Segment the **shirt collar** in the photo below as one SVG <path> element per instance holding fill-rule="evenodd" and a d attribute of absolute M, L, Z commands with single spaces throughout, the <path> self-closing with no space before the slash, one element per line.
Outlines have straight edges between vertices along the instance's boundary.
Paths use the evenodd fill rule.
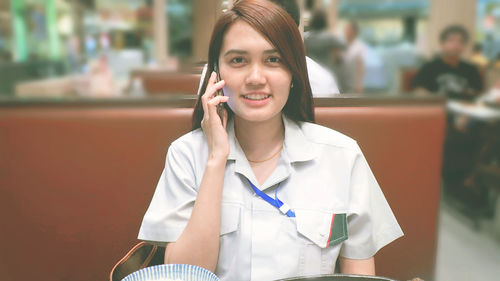
<path fill-rule="evenodd" d="M 254 184 L 261 190 L 264 190 L 272 186 L 281 182 L 290 176 L 292 169 L 291 163 L 295 162 L 312 160 L 316 155 L 316 146 L 306 138 L 299 124 L 289 119 L 283 114 L 282 115 L 283 124 L 285 127 L 285 138 L 283 148 L 280 159 L 274 171 L 260 187 L 243 150 L 239 144 L 234 131 L 234 120 L 232 117 L 228 122 L 226 128 L 229 140 L 229 151 L 228 160 L 234 160 L 235 167 L 234 171 L 244 176 Z"/>
<path fill-rule="evenodd" d="M 300 125 L 296 122 L 290 119 L 284 114 L 282 114 L 283 122 L 285 127 L 285 131 L 284 150 L 289 155 L 290 162 L 294 162 L 307 161 L 314 159 L 317 151 L 315 143 L 310 141 L 305 135 Z"/>
<path fill-rule="evenodd" d="M 316 154 L 316 147 L 314 143 L 307 139 L 298 123 L 290 119 L 284 114 L 282 114 L 282 118 L 285 129 L 284 151 L 288 154 L 291 162 L 307 161 L 315 158 Z M 232 118 L 228 121 L 226 129 L 228 134 L 230 150 L 228 160 L 234 160 L 246 158 L 241 148 L 235 135 L 234 126 L 234 118 Z"/>
<path fill-rule="evenodd" d="M 248 161 L 235 135 L 234 124 L 234 117 L 228 120 L 226 128 L 228 134 L 228 138 L 230 151 L 229 150 L 228 160 L 235 160 L 235 172 L 241 174 L 257 186 L 258 186 L 258 183 Z"/>

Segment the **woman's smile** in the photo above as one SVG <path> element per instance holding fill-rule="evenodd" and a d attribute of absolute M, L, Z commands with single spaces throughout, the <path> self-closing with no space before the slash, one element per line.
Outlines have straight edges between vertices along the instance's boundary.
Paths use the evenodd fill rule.
<path fill-rule="evenodd" d="M 257 107 L 263 106 L 267 104 L 272 96 L 272 95 L 262 92 L 256 92 L 247 94 L 241 96 L 245 103 L 250 106 Z"/>

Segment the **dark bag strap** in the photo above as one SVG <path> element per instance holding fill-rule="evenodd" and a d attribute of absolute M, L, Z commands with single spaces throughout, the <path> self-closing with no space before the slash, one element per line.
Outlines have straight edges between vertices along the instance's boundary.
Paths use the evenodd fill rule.
<path fill-rule="evenodd" d="M 141 242 L 137 244 L 121 259 L 115 265 L 111 270 L 109 280 L 112 281 L 119 281 L 131 273 L 146 267 L 165 263 L 164 262 L 164 258 L 165 248 L 155 245 L 144 242 Z"/>

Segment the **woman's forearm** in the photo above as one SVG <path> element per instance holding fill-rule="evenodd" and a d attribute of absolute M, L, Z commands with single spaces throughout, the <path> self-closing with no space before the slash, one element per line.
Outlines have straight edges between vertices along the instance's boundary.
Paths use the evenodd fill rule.
<path fill-rule="evenodd" d="M 366 259 L 359 259 L 361 260 L 354 259 L 350 259 L 342 257 L 339 257 L 340 265 L 340 269 L 341 273 L 346 274 L 370 275 L 375 275 L 375 261 L 374 257 L 373 257 Z"/>
<path fill-rule="evenodd" d="M 224 178 L 226 159 L 218 158 L 211 158 L 207 162 L 203 177 L 199 188 L 198 193 L 191 217 L 184 231 L 175 243 L 168 243 L 165 254 L 165 263 L 180 263 L 200 266 L 214 272 L 218 261 L 221 208 L 222 193 Z"/>

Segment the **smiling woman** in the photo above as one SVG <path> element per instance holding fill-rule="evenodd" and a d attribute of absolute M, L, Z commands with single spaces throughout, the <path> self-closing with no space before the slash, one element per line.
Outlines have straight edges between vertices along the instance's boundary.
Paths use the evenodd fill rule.
<path fill-rule="evenodd" d="M 222 280 L 271 280 L 308 275 L 333 273 L 338 259 L 342 273 L 375 274 L 374 255 L 382 247 L 401 236 L 402 232 L 356 141 L 333 130 L 314 124 L 312 98 L 301 37 L 293 20 L 284 10 L 269 1 L 261 0 L 243 1 L 238 2 L 217 21 L 210 43 L 208 69 L 212 73 L 205 78 L 193 115 L 193 130 L 172 143 L 168 150 L 166 162 L 152 201 L 144 217 L 138 239 L 166 244 L 165 262 L 197 265 L 213 271 Z M 217 109 L 222 103 L 225 109 L 220 116 Z"/>
<path fill-rule="evenodd" d="M 279 52 L 254 29 L 244 21 L 238 21 L 229 28 L 224 38 L 221 53 L 223 54 L 219 61 L 220 76 L 225 80 L 224 94 L 229 97 L 228 103 L 229 107 L 237 116 L 247 120 L 262 121 L 280 113 L 288 98 L 292 78 L 289 70 L 282 62 Z M 253 111 L 246 108 L 252 107 Z"/>
<path fill-rule="evenodd" d="M 312 106 L 312 94 L 306 67 L 305 52 L 300 33 L 294 21 L 287 12 L 269 1 L 261 1 L 257 3 L 240 3 L 222 15 L 215 25 L 210 42 L 208 61 L 208 73 L 213 72 L 219 64 L 220 75 L 228 84 L 224 89 L 225 95 L 244 94 L 241 90 L 241 85 L 233 85 L 232 81 L 244 81 L 241 76 L 251 74 L 244 79 L 263 79 L 272 74 L 274 78 L 285 74 L 280 83 L 286 83 L 285 78 L 291 79 L 286 86 L 286 94 L 280 98 L 285 98 L 285 107 L 281 106 L 286 114 L 295 121 L 314 121 Z M 203 109 L 200 96 L 199 101 L 196 106 L 193 121 L 193 129 L 199 128 L 203 117 Z M 230 97 L 228 110 L 229 118 L 238 107 L 236 102 L 232 102 Z M 201 94 L 206 91 L 210 77 L 207 74 L 201 88 Z M 254 91 L 263 94 L 268 94 L 257 86 Z M 256 81 L 251 81 L 254 85 Z"/>

